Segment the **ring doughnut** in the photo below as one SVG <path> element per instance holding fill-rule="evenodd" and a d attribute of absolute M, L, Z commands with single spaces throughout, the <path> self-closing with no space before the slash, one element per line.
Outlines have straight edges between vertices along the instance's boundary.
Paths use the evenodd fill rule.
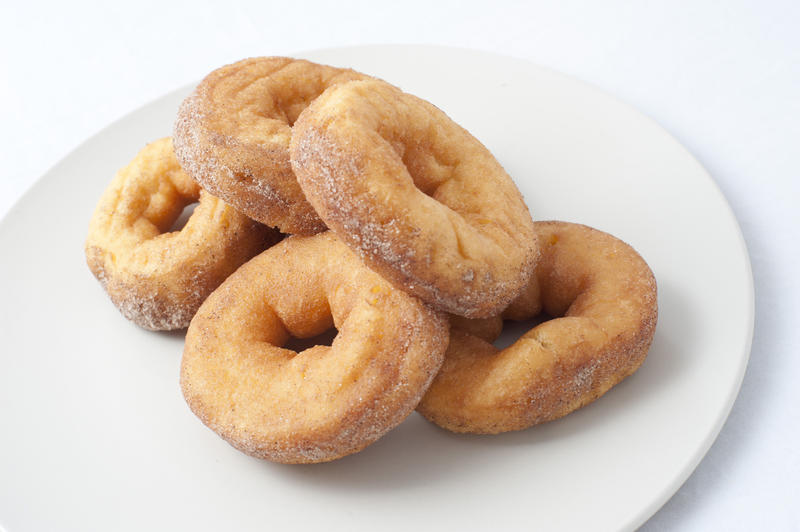
<path fill-rule="evenodd" d="M 181 370 L 181 387 L 190 409 L 208 426 L 236 448 L 253 456 L 283 463 L 311 463 L 329 461 L 361 450 L 406 418 L 413 411 L 441 365 L 448 340 L 447 317 L 432 310 L 417 299 L 397 289 L 362 264 L 330 231 L 310 237 L 292 236 L 245 264 L 216 290 L 201 307 L 188 329 Z M 282 347 L 290 336 L 310 339 L 334 326 L 339 331 L 331 346 L 315 346 L 297 353 Z"/>
<path fill-rule="evenodd" d="M 85 250 L 88 266 L 123 315 L 142 327 L 152 330 L 170 330 L 186 327 L 204 299 L 231 273 L 250 258 L 278 240 L 279 233 L 249 219 L 218 199 L 206 193 L 182 171 L 174 155 L 171 138 L 163 138 L 148 145 L 125 167 L 120 170 L 103 194 L 90 221 Z M 195 202 L 199 202 L 182 230 L 168 232 L 185 207 Z"/>
<path fill-rule="evenodd" d="M 324 222 L 370 266 L 393 283 L 439 309 L 473 319 L 495 315 L 510 303 L 529 280 L 537 254 L 531 217 L 519 191 L 503 168 L 482 144 L 433 105 L 379 80 L 364 80 L 331 87 L 302 112 L 294 126 L 290 151 L 293 167 L 303 191 Z"/>
<path fill-rule="evenodd" d="M 501 335 L 503 328 L 503 316 L 500 315 L 488 318 L 472 319 L 462 317 L 450 314 L 448 315 L 450 326 L 450 330 L 457 329 L 469 332 L 471 334 L 488 342 L 493 342 Z"/>
<path fill-rule="evenodd" d="M 608 234 L 582 225 L 560 222 L 535 222 L 542 255 L 528 290 L 515 303 L 513 313 L 516 320 L 534 317 L 543 309 L 547 316 L 561 316 L 539 324 L 506 349 L 500 350 L 466 330 L 454 327 L 443 367 L 418 407 L 419 413 L 436 424 L 453 432 L 494 433 L 521 429 L 561 417 L 595 400 L 638 368 L 645 358 L 654 334 L 657 318 L 656 282 L 651 271 L 643 259 L 630 246 Z"/>
<path fill-rule="evenodd" d="M 291 168 L 288 152 L 293 123 L 304 108 L 328 87 L 344 81 L 367 78 L 358 72 L 282 57 L 261 57 L 247 59 L 220 68 L 209 74 L 180 106 L 174 132 L 176 153 L 184 169 L 206 189 L 253 219 L 291 234 L 312 234 L 324 230 L 325 226 L 305 199 Z"/>

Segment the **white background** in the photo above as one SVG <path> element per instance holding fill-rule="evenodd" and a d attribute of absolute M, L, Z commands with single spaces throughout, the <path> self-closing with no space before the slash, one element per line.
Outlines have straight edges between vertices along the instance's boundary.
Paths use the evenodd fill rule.
<path fill-rule="evenodd" d="M 217 5 L 203 0 L 181 6 L 145 0 L 127 4 L 70 2 L 2 4 L 0 16 L 0 217 L 42 173 L 105 125 L 168 91 L 195 82 L 215 67 L 252 55 L 286 55 L 301 50 L 348 45 L 387 43 L 439 44 L 487 50 L 531 60 L 594 84 L 651 116 L 686 146 L 710 172 L 730 202 L 749 248 L 755 282 L 756 324 L 750 364 L 731 416 L 705 459 L 679 492 L 644 526 L 643 530 L 800 530 L 796 490 L 800 482 L 798 384 L 800 377 L 800 285 L 797 279 L 800 216 L 795 205 L 800 197 L 800 5 L 794 1 L 752 2 L 447 2 L 422 1 L 386 2 L 228 2 Z M 0 260 L 7 260 L 9 250 L 1 250 Z"/>

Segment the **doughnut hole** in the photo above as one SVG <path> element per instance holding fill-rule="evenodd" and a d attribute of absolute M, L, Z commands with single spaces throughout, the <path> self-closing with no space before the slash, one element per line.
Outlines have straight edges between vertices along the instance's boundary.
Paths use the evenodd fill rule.
<path fill-rule="evenodd" d="M 196 208 L 200 201 L 193 201 L 195 202 L 188 203 L 182 210 L 179 215 L 171 225 L 167 232 L 177 232 L 183 229 L 194 212 Z"/>
<path fill-rule="evenodd" d="M 318 346 L 325 346 L 330 347 L 338 334 L 338 330 L 334 327 L 332 327 L 319 334 L 308 338 L 290 337 L 283 346 L 285 348 L 299 353 L 308 349 Z"/>
<path fill-rule="evenodd" d="M 509 320 L 507 319 L 502 321 L 502 332 L 491 343 L 496 349 L 502 350 L 514 344 L 527 333 L 532 329 L 554 318 L 543 313 L 541 313 L 523 320 Z"/>

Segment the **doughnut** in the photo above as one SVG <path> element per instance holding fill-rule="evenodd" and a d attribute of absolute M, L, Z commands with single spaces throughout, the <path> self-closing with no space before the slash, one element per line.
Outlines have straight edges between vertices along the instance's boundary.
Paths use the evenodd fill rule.
<path fill-rule="evenodd" d="M 490 318 L 472 319 L 462 317 L 450 314 L 448 317 L 451 330 L 456 329 L 464 330 L 470 332 L 471 334 L 488 342 L 492 342 L 498 338 L 501 334 L 503 329 L 503 315 L 498 315 Z"/>
<path fill-rule="evenodd" d="M 253 219 L 291 234 L 313 234 L 324 230 L 325 226 L 305 199 L 291 168 L 288 151 L 293 124 L 302 110 L 328 87 L 345 81 L 367 78 L 358 72 L 282 57 L 261 57 L 247 59 L 220 68 L 209 74 L 180 106 L 173 133 L 177 156 L 185 170 L 206 189 Z"/>
<path fill-rule="evenodd" d="M 333 460 L 359 451 L 397 425 L 413 411 L 441 365 L 449 336 L 446 316 L 436 312 L 417 299 L 396 288 L 361 263 L 356 256 L 329 231 L 315 236 L 292 236 L 248 262 L 222 284 L 201 306 L 187 332 L 181 370 L 181 385 L 186 402 L 201 421 L 236 448 L 252 456 L 284 463 L 313 463 Z M 338 331 L 331 346 L 317 345 L 298 352 L 284 348 L 289 337 L 312 338 L 333 327 Z"/>
<path fill-rule="evenodd" d="M 484 318 L 498 313 L 514 299 L 528 282 L 538 253 L 531 217 L 518 189 L 499 163 L 482 144 L 433 105 L 379 80 L 362 80 L 331 87 L 303 111 L 294 126 L 290 150 L 292 166 L 302 189 L 324 223 L 371 267 L 394 284 L 422 299 L 438 310 L 470 318 Z"/>
<path fill-rule="evenodd" d="M 542 312 L 552 318 L 537 325 L 507 348 L 500 350 L 471 332 L 469 323 L 454 324 L 444 365 L 418 407 L 418 411 L 430 421 L 453 432 L 496 433 L 522 429 L 563 416 L 595 400 L 637 369 L 644 360 L 654 335 L 657 318 L 656 282 L 649 267 L 633 248 L 609 234 L 583 225 L 553 221 L 534 223 L 542 254 L 529 287 L 504 315 L 527 320 Z"/>
<path fill-rule="evenodd" d="M 85 251 L 88 266 L 123 315 L 141 327 L 152 330 L 172 330 L 186 327 L 204 299 L 236 268 L 278 240 L 279 233 L 253 221 L 204 191 L 182 171 L 174 154 L 171 138 L 166 137 L 144 147 L 130 163 L 119 171 L 103 194 L 90 221 Z M 181 231 L 169 231 L 185 207 L 197 201 L 197 206 Z"/>

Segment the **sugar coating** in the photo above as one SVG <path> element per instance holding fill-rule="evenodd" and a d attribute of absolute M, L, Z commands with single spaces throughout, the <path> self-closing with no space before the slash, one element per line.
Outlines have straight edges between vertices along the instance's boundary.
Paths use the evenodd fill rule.
<path fill-rule="evenodd" d="M 414 297 L 396 289 L 365 265 L 329 232 L 310 237 L 293 236 L 256 257 L 233 274 L 204 302 L 188 329 L 181 371 L 181 386 L 189 407 L 204 423 L 239 450 L 256 457 L 284 463 L 310 463 L 327 461 L 358 452 L 401 422 L 413 411 L 442 364 L 449 337 L 447 319 Z M 299 353 L 282 348 L 289 336 L 303 338 L 314 337 L 334 325 L 339 331 L 331 346 L 315 346 Z"/>
<path fill-rule="evenodd" d="M 367 78 L 357 72 L 281 57 L 263 57 L 247 59 L 221 68 L 209 74 L 180 106 L 173 133 L 178 159 L 191 177 L 213 194 L 221 198 L 252 218 L 289 234 L 315 234 L 326 227 L 305 199 L 291 168 L 288 152 L 292 124 L 302 110 L 329 86 L 349 80 Z"/>
<path fill-rule="evenodd" d="M 203 300 L 225 277 L 250 258 L 278 240 L 279 233 L 249 219 L 220 200 L 201 190 L 181 169 L 174 155 L 171 138 L 164 138 L 145 146 L 129 165 L 119 171 L 102 196 L 93 214 L 85 247 L 86 259 L 90 269 L 123 315 L 144 328 L 152 330 L 172 330 L 186 327 Z M 181 231 L 169 232 L 170 228 L 185 207 L 197 200 L 198 205 Z"/>
<path fill-rule="evenodd" d="M 476 139 L 435 107 L 380 80 L 361 80 L 333 86 L 312 102 L 294 124 L 290 149 L 291 163 L 303 192 L 327 226 L 369 265 L 394 284 L 416 295 L 439 310 L 473 318 L 491 316 L 509 304 L 528 282 L 538 253 L 530 213 L 514 183 L 488 150 Z"/>
<path fill-rule="evenodd" d="M 499 351 L 489 343 L 500 332 L 480 321 L 454 320 L 450 343 L 443 367 L 418 407 L 419 412 L 434 423 L 454 432 L 495 433 L 522 429 L 563 416 L 595 400 L 638 368 L 645 359 L 654 335 L 657 319 L 657 287 L 652 271 L 633 248 L 609 234 L 581 225 L 562 222 L 535 222 L 534 226 L 541 245 L 542 255 L 533 278 L 521 295 L 502 315 L 509 319 L 525 320 L 543 313 L 556 317 L 537 325 L 508 348 Z"/>

